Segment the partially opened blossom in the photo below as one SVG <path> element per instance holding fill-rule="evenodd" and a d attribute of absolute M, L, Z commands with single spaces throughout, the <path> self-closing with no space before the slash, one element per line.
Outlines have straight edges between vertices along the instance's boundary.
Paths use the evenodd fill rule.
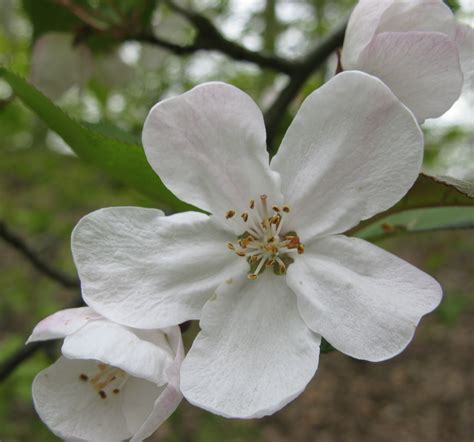
<path fill-rule="evenodd" d="M 254 101 L 239 89 L 222 83 L 205 83 L 180 96 L 158 103 L 151 111 L 144 125 L 143 140 L 148 160 L 165 184 L 180 198 L 212 214 L 189 212 L 165 216 L 158 210 L 126 207 L 103 209 L 84 217 L 73 231 L 72 246 L 86 301 L 103 315 L 129 326 L 145 328 L 162 327 L 187 320 L 200 319 L 201 331 L 181 366 L 181 390 L 190 402 L 221 415 L 242 418 L 258 417 L 275 412 L 302 392 L 317 370 L 321 335 L 338 349 L 356 358 L 378 362 L 398 354 L 410 341 L 421 316 L 434 309 L 441 299 L 441 288 L 433 279 L 406 262 L 362 240 L 340 234 L 362 221 L 392 206 L 408 191 L 420 171 L 423 149 L 423 137 L 413 115 L 380 80 L 362 72 L 343 72 L 306 98 L 284 138 L 278 153 L 269 164 L 263 116 Z"/>
<path fill-rule="evenodd" d="M 105 319 L 88 307 L 62 310 L 40 322 L 33 331 L 30 342 L 48 339 L 65 338 L 62 348 L 63 355 L 55 363 L 38 374 L 33 382 L 33 397 L 36 410 L 41 418 L 56 435 L 67 440 L 109 441 L 114 442 L 124 440 L 141 441 L 152 434 L 175 410 L 182 398 L 179 388 L 179 370 L 184 355 L 179 327 L 171 327 L 164 330 L 137 330 L 121 326 Z"/>
<path fill-rule="evenodd" d="M 342 50 L 341 63 L 344 70 L 361 70 L 380 78 L 390 87 L 395 94 L 414 114 L 420 123 L 428 118 L 439 117 L 449 109 L 459 96 L 463 85 L 463 72 L 466 85 L 471 84 L 474 70 L 473 31 L 469 26 L 457 22 L 451 11 L 442 0 L 412 0 L 408 1 L 390 0 L 360 0 L 353 11 L 349 21 Z"/>

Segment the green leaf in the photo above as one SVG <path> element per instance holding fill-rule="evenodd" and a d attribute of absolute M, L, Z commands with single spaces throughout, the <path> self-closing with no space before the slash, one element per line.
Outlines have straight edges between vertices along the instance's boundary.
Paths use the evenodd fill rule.
<path fill-rule="evenodd" d="M 436 177 L 420 174 L 414 185 L 401 201 L 386 211 L 362 222 L 346 233 L 372 240 L 381 239 L 395 234 L 406 233 L 417 233 L 430 231 L 474 228 L 474 184 L 448 177 Z"/>
<path fill-rule="evenodd" d="M 179 200 L 167 189 L 148 163 L 142 146 L 125 141 L 121 137 L 107 136 L 104 130 L 100 133 L 72 119 L 39 91 L 22 78 L 4 68 L 0 68 L 0 77 L 9 83 L 16 95 L 27 106 L 52 130 L 62 137 L 67 144 L 76 152 L 79 157 L 107 172 L 110 176 L 131 186 L 148 196 L 158 203 L 176 211 L 195 210 L 193 207 Z M 112 133 L 109 128 L 107 133 Z"/>

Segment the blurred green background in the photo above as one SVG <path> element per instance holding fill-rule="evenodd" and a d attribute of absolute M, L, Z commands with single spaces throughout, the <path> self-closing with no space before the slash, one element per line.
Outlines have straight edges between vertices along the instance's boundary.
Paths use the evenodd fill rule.
<path fill-rule="evenodd" d="M 379 364 L 360 363 L 335 352 L 323 355 L 317 375 L 303 395 L 273 417 L 249 421 L 226 420 L 184 404 L 155 436 L 163 441 L 441 441 L 469 441 L 473 435 L 473 387 L 474 237 L 469 229 L 403 236 L 382 240 L 378 243 L 435 276 L 445 288 L 444 301 L 435 313 L 424 319 L 411 346 L 398 358 Z M 120 127 L 129 139 L 138 139 L 148 109 L 160 99 L 185 91 L 194 85 L 207 80 L 223 80 L 244 89 L 265 109 L 283 86 L 286 77 L 253 64 L 234 61 L 217 52 L 201 51 L 181 58 L 155 46 L 139 42 L 89 38 L 80 21 L 52 0 L 0 0 L 0 64 L 30 79 L 33 43 L 50 31 L 66 32 L 90 48 L 97 67 L 84 85 L 73 84 L 54 101 L 76 119 L 101 126 L 101 130 L 116 134 L 111 127 Z M 65 144 L 13 95 L 9 85 L 0 79 L 0 219 L 36 250 L 41 258 L 74 276 L 75 272 L 69 248 L 70 232 L 82 215 L 102 207 L 121 205 L 156 207 L 155 202 L 107 176 L 77 158 Z M 227 37 L 255 50 L 262 50 L 290 58 L 304 55 L 328 32 L 348 16 L 354 0 L 265 0 L 233 1 L 191 0 L 180 3 L 209 17 Z M 15 250 L 0 239 L 0 363 L 20 348 L 38 320 L 74 301 L 77 291 L 65 289 L 38 272 Z M 424 171 L 474 181 L 473 97 L 465 96 L 445 117 L 425 124 L 426 146 Z M 57 348 L 53 346 L 24 362 L 0 387 L 0 441 L 48 441 L 57 440 L 40 421 L 33 410 L 30 390 L 33 376 L 57 357 Z M 182 46 L 193 43 L 194 28 L 159 1 L 142 0 L 78 0 L 71 3 L 79 5 L 93 17 L 120 26 L 138 8 L 154 34 Z M 311 77 L 285 115 L 279 132 L 281 136 L 302 99 L 335 71 L 336 59 L 330 59 L 326 67 Z M 473 4 L 469 2 L 449 2 L 461 19 L 472 20 Z"/>

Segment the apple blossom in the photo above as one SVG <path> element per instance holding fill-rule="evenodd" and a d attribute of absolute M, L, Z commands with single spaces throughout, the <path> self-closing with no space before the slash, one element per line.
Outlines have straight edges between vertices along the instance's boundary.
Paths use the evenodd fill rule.
<path fill-rule="evenodd" d="M 72 248 L 86 301 L 104 316 L 132 327 L 155 328 L 199 318 L 201 330 L 184 361 L 181 372 L 181 390 L 189 402 L 226 417 L 255 418 L 275 412 L 301 393 L 317 369 L 321 335 L 338 349 L 356 358 L 379 362 L 397 354 L 410 342 L 420 318 L 438 305 L 442 293 L 437 281 L 404 261 L 360 239 L 346 237 L 341 233 L 393 205 L 407 192 L 420 172 L 423 152 L 423 137 L 414 117 L 382 81 L 365 73 L 352 71 L 339 74 L 309 96 L 302 105 L 270 164 L 265 145 L 265 128 L 262 114 L 253 100 L 237 88 L 221 83 L 205 83 L 182 95 L 162 101 L 151 110 L 144 125 L 143 141 L 148 160 L 161 179 L 178 197 L 212 214 L 193 212 L 164 216 L 159 210 L 128 207 L 102 209 L 82 218 L 72 234 Z"/>
<path fill-rule="evenodd" d="M 184 356 L 179 327 L 171 327 L 164 330 L 143 330 L 131 329 L 106 320 L 87 306 L 59 311 L 40 322 L 35 328 L 28 342 L 65 337 L 62 349 L 63 355 L 55 363 L 38 374 L 33 383 L 33 396 L 35 407 L 41 418 L 56 435 L 67 440 L 115 441 L 128 439 L 140 441 L 149 436 L 172 414 L 182 399 L 179 389 L 179 369 Z"/>
<path fill-rule="evenodd" d="M 104 55 L 94 54 L 85 44 L 74 44 L 74 35 L 66 33 L 52 32 L 43 35 L 35 42 L 32 53 L 31 68 L 31 80 L 34 85 L 50 98 L 54 100 L 59 98 L 73 86 L 84 87 L 93 75 L 100 82 L 110 87 L 122 85 L 130 79 L 131 73 L 130 67 L 123 62 L 116 53 Z"/>
<path fill-rule="evenodd" d="M 460 95 L 463 83 L 463 72 L 466 85 L 472 84 L 472 77 L 474 70 L 474 36 L 472 28 L 464 24 L 458 23 L 451 11 L 441 0 L 412 0 L 408 1 L 388 0 L 360 0 L 353 11 L 348 24 L 341 56 L 341 62 L 343 70 L 361 70 L 378 77 L 388 85 L 399 99 L 413 112 L 420 123 L 428 118 L 439 117 L 450 108 Z"/>

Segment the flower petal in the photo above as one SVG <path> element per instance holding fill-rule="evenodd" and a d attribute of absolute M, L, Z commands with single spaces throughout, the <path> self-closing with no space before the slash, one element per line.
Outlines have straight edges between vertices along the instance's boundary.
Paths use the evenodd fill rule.
<path fill-rule="evenodd" d="M 89 307 L 80 307 L 78 308 L 71 308 L 58 311 L 39 322 L 35 327 L 31 335 L 26 342 L 27 344 L 33 342 L 54 339 L 63 338 L 73 333 L 91 320 L 97 319 L 101 319 L 102 317 Z"/>
<path fill-rule="evenodd" d="M 306 99 L 285 135 L 279 151 L 272 161 L 271 167 L 280 173 L 283 193 L 291 209 L 288 227 L 298 233 L 304 243 L 318 235 L 343 232 L 362 220 L 391 207 L 410 189 L 420 171 L 423 153 L 423 136 L 413 116 L 381 80 L 361 72 L 352 71 L 338 74 Z"/>
<path fill-rule="evenodd" d="M 92 56 L 88 48 L 82 45 L 74 46 L 73 42 L 74 38 L 74 34 L 58 33 L 47 33 L 38 39 L 33 47 L 31 65 L 31 81 L 37 87 L 46 95 L 52 99 L 57 99 L 71 87 L 76 84 L 81 87 L 85 85 L 92 74 L 93 64 Z"/>
<path fill-rule="evenodd" d="M 455 19 L 450 9 L 440 0 L 414 0 L 406 1 L 390 0 L 386 1 L 374 0 L 360 0 L 352 12 L 345 35 L 345 39 L 341 56 L 341 60 L 344 70 L 356 69 L 361 55 L 377 33 L 386 32 L 400 32 L 423 31 L 441 32 L 454 39 L 455 29 Z"/>
<path fill-rule="evenodd" d="M 464 77 L 464 90 L 474 90 L 474 29 L 466 24 L 461 23 L 457 25 L 455 40 L 458 46 L 461 65 Z"/>
<path fill-rule="evenodd" d="M 145 379 L 158 385 L 164 385 L 167 381 L 165 371 L 172 362 L 169 347 L 162 346 L 164 342 L 161 331 L 140 331 L 139 335 L 130 329 L 107 320 L 99 320 L 88 323 L 75 333 L 65 338 L 62 348 L 63 355 L 71 359 L 93 359 L 121 369 L 133 376 Z"/>
<path fill-rule="evenodd" d="M 247 95 L 235 87 L 222 83 L 205 83 L 180 96 L 162 101 L 153 107 L 146 120 L 143 131 L 143 142 L 149 162 L 168 188 L 181 199 L 206 210 L 222 218 L 228 210 L 242 211 L 246 209 L 248 202 L 262 194 L 267 194 L 274 201 L 278 196 L 277 175 L 270 170 L 268 155 L 265 148 L 265 128 L 262 114 L 255 102 Z"/>
<path fill-rule="evenodd" d="M 124 207 L 99 210 L 83 218 L 74 229 L 72 240 L 72 250 L 81 280 L 83 296 L 87 303 L 106 317 L 129 326 L 140 328 L 159 328 L 199 318 L 203 306 L 217 286 L 248 263 L 226 250 L 226 244 L 230 239 L 226 233 L 218 229 L 207 215 L 192 212 L 182 213 L 167 217 L 161 216 L 161 212 L 156 210 Z"/>
<path fill-rule="evenodd" d="M 148 418 L 154 408 L 155 402 L 166 387 L 164 386 L 159 387 L 153 383 L 137 378 L 132 378 L 127 380 L 122 392 L 123 396 L 122 407 L 124 416 L 129 430 L 134 436 L 136 440 L 143 441 L 144 438 L 137 438 L 137 433 Z M 150 434 L 157 430 L 157 425 Z"/>
<path fill-rule="evenodd" d="M 33 398 L 36 410 L 41 418 L 56 435 L 63 439 L 80 439 L 94 441 L 114 442 L 130 438 L 131 434 L 127 428 L 122 414 L 120 397 L 109 397 L 105 400 L 101 398 L 89 383 L 85 383 L 79 379 L 81 373 L 91 372 L 97 368 L 95 361 L 72 360 L 62 357 L 52 365 L 39 373 L 35 378 L 33 384 Z"/>
<path fill-rule="evenodd" d="M 224 284 L 217 291 L 216 296 L 207 303 L 200 324 L 202 330 L 194 342 L 182 365 L 181 378 L 181 389 L 184 395 L 191 403 L 217 414 L 227 417 L 252 418 L 271 414 L 281 408 L 301 393 L 314 375 L 318 364 L 320 337 L 312 333 L 303 322 L 297 310 L 294 294 L 286 286 L 284 278 L 267 271 L 255 281 L 239 278 Z"/>
<path fill-rule="evenodd" d="M 376 35 L 362 55 L 355 68 L 362 70 L 379 78 L 390 87 L 395 94 L 415 115 L 420 123 L 429 118 L 438 117 L 445 113 L 459 97 L 463 83 L 463 77 L 459 60 L 459 54 L 457 44 L 444 34 L 433 32 L 385 32 Z"/>
<path fill-rule="evenodd" d="M 151 413 L 144 422 L 134 436 L 130 442 L 138 442 L 143 440 L 153 434 L 165 420 L 169 418 L 176 409 L 181 401 L 183 396 L 179 389 L 180 373 L 181 365 L 184 358 L 184 350 L 180 331 L 179 327 L 171 327 L 165 330 L 169 340 L 172 350 L 175 355 L 174 361 L 167 367 L 166 372 L 168 383 L 156 400 Z"/>
<path fill-rule="evenodd" d="M 442 296 L 441 287 L 433 278 L 401 259 L 371 244 L 360 239 L 341 236 L 334 236 L 315 241 L 288 269 L 287 279 L 290 287 L 297 293 L 299 311 L 310 328 L 321 335 L 337 349 L 355 358 L 376 361 L 384 360 L 394 356 L 402 351 L 412 339 L 416 327 L 422 316 L 431 311 L 439 304 Z"/>

